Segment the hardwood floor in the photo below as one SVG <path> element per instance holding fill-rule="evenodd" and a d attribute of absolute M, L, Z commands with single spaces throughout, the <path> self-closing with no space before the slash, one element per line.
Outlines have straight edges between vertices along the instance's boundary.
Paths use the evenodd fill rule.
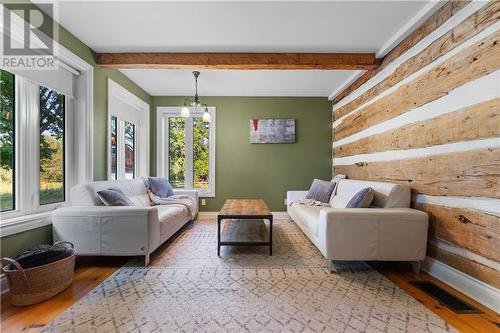
<path fill-rule="evenodd" d="M 21 307 L 12 306 L 9 301 L 9 297 L 7 293 L 1 297 L 1 313 L 0 332 L 5 333 L 30 332 L 28 333 L 38 332 L 43 327 L 72 305 L 102 282 L 120 267 L 126 263 L 129 258 L 117 257 L 112 257 L 108 258 L 78 258 L 73 284 L 61 293 L 46 301 L 29 306 Z"/>
<path fill-rule="evenodd" d="M 403 263 L 374 263 L 373 266 L 394 283 L 407 292 L 432 311 L 444 319 L 461 332 L 472 333 L 482 332 L 487 333 L 500 332 L 500 316 L 450 287 L 423 272 L 416 274 L 411 271 L 411 267 Z M 87 258 L 78 260 L 74 281 L 72 286 L 53 298 L 44 302 L 30 306 L 22 307 L 10 306 L 8 294 L 2 296 L 1 305 L 1 322 L 0 331 L 6 333 L 30 332 L 29 333 L 37 332 L 45 325 L 51 321 L 103 281 L 126 262 L 129 258 Z M 431 297 L 425 294 L 408 282 L 415 280 L 432 280 L 449 291 L 461 297 L 472 305 L 482 310 L 485 314 L 456 314 L 440 304 Z"/>
<path fill-rule="evenodd" d="M 421 303 L 461 332 L 468 333 L 489 333 L 500 332 L 500 316 L 493 311 L 483 306 L 477 302 L 447 285 L 437 279 L 422 271 L 418 274 L 413 273 L 411 266 L 407 263 L 395 263 L 390 262 L 386 263 L 371 263 L 371 265 L 387 278 L 411 295 Z M 408 282 L 413 281 L 419 281 L 421 280 L 428 280 L 432 281 L 444 289 L 484 312 L 483 314 L 457 314 L 452 311 L 413 285 Z"/>

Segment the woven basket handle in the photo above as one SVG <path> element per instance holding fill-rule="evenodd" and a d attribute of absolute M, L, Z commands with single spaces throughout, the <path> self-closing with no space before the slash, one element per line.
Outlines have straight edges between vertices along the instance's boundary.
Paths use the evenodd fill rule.
<path fill-rule="evenodd" d="M 4 262 L 5 261 L 9 263 L 7 264 L 12 264 L 18 271 L 22 273 L 23 277 L 27 287 L 30 287 L 30 284 L 25 272 L 21 265 L 15 260 L 10 258 L 5 257 L 5 258 L 0 259 L 0 262 Z M 0 267 L 0 270 L 5 273 L 5 267 L 8 265 L 4 266 L 3 263 Z"/>
<path fill-rule="evenodd" d="M 72 243 L 68 241 L 58 241 L 54 243 L 51 248 L 57 245 L 62 244 L 69 244 L 73 250 L 75 248 L 73 243 Z"/>

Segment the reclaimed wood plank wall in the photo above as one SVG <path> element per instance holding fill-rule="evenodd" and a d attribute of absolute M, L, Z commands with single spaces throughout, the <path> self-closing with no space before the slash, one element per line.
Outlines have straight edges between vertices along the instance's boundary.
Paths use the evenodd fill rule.
<path fill-rule="evenodd" d="M 353 88 L 334 100 L 333 111 L 333 174 L 344 174 L 353 179 L 384 181 L 406 184 L 411 187 L 413 194 L 413 207 L 427 212 L 430 217 L 428 256 L 496 288 L 500 288 L 500 46 L 500 1 L 482 2 L 450 1 L 385 57 L 380 68 L 373 71 L 367 81 Z"/>

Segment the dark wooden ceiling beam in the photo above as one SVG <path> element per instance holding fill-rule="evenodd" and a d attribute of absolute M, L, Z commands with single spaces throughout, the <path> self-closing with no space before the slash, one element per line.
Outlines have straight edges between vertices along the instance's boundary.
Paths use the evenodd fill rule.
<path fill-rule="evenodd" d="M 371 53 L 97 53 L 96 58 L 97 65 L 106 68 L 139 69 L 212 69 L 247 70 L 372 70 L 380 65 L 381 61 L 375 58 L 375 54 Z"/>

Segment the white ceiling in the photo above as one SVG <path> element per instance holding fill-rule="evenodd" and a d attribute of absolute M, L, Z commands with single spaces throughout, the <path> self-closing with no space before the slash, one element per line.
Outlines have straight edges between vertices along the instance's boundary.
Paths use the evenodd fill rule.
<path fill-rule="evenodd" d="M 326 97 L 339 85 L 349 78 L 353 71 L 252 71 L 230 70 L 202 70 L 198 80 L 200 96 L 322 96 Z M 194 78 L 190 70 L 141 69 L 122 69 L 124 74 L 153 96 L 169 95 L 174 96 L 194 95 Z"/>
<path fill-rule="evenodd" d="M 96 52 L 305 52 L 374 52 L 383 53 L 441 5 L 430 1 L 296 1 L 292 2 L 280 1 L 195 2 L 149 1 L 59 1 L 57 20 Z M 248 72 L 232 71 L 205 71 L 202 75 L 201 88 L 206 90 L 205 95 L 271 95 L 327 96 L 337 89 L 355 72 L 337 71 L 287 71 L 254 71 Z M 122 70 L 125 74 L 152 95 L 175 95 L 192 91 L 192 78 L 189 71 L 179 70 Z"/>

